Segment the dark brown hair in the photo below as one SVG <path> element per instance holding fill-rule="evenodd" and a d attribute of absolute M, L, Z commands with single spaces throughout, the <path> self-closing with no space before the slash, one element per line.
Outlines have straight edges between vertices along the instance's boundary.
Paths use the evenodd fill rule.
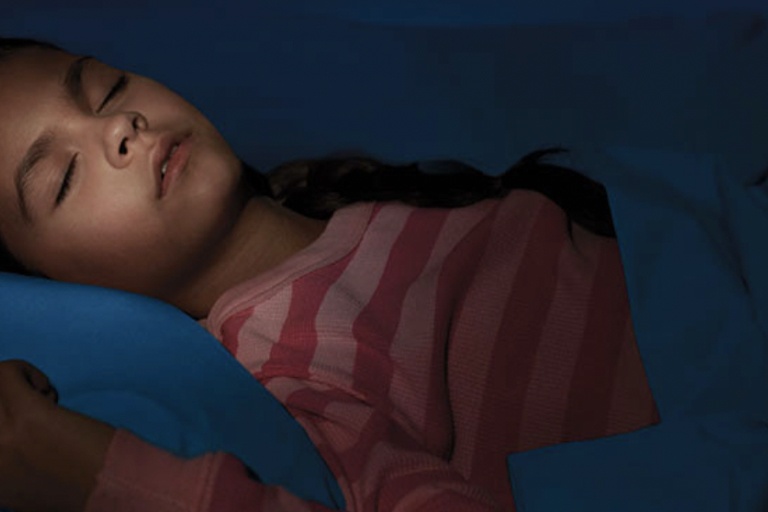
<path fill-rule="evenodd" d="M 309 217 L 328 219 L 337 208 L 360 201 L 398 201 L 421 207 L 461 207 L 484 199 L 502 197 L 513 189 L 527 189 L 542 193 L 563 208 L 570 220 L 601 236 L 614 237 L 615 233 L 606 191 L 602 185 L 571 169 L 548 162 L 546 157 L 564 152 L 563 148 L 550 148 L 532 152 L 498 176 L 488 175 L 462 162 L 451 160 L 430 161 L 400 165 L 391 165 L 368 158 L 331 158 L 295 161 L 280 166 L 263 176 L 255 175 L 256 189 L 273 197 L 285 206 Z"/>

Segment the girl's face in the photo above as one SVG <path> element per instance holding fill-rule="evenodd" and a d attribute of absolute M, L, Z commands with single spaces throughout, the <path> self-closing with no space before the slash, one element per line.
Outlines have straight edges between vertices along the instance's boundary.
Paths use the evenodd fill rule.
<path fill-rule="evenodd" d="M 208 266 L 248 198 L 241 183 L 241 164 L 219 133 L 200 112 L 172 91 L 149 79 L 115 69 L 99 61 L 45 49 L 23 50 L 0 62 L 0 235 L 12 254 L 32 270 L 54 279 L 119 288 L 165 298 Z"/>

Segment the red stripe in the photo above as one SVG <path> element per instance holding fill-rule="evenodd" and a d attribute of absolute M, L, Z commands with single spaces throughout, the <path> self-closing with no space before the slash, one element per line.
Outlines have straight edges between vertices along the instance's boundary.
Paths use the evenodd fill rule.
<path fill-rule="evenodd" d="M 542 208 L 530 232 L 530 238 L 517 242 L 527 244 L 503 314 L 503 320 L 494 340 L 494 350 L 484 387 L 484 401 L 479 411 L 483 428 L 483 438 L 476 441 L 478 445 L 472 465 L 472 479 L 495 489 L 498 495 L 512 495 L 506 473 L 505 453 L 518 449 L 523 413 L 523 404 L 528 390 L 543 329 L 550 313 L 551 298 L 557 285 L 560 254 L 565 242 L 565 218 L 561 211 L 551 204 Z M 494 452 L 488 452 L 489 447 L 495 448 Z M 499 453 L 501 447 L 506 447 L 503 453 Z M 495 250 L 504 250 L 501 246 Z"/>
<path fill-rule="evenodd" d="M 625 432 L 657 423 L 659 419 L 654 399 L 646 377 L 644 368 L 632 329 L 632 321 L 628 319 L 625 329 L 626 333 L 617 365 L 616 378 L 610 418 L 606 434 L 610 435 L 614 433 Z"/>
<path fill-rule="evenodd" d="M 430 210 L 422 211 L 414 210 L 409 216 L 399 235 L 393 244 L 378 285 L 369 302 L 360 312 L 353 325 L 352 334 L 358 344 L 353 373 L 356 389 L 376 390 L 382 400 L 388 397 L 393 375 L 393 362 L 390 356 L 390 348 L 399 324 L 404 299 L 411 286 L 420 276 L 429 260 L 432 249 L 448 214 L 448 210 Z"/>
<path fill-rule="evenodd" d="M 354 257 L 356 251 L 352 251 L 348 256 L 323 269 L 321 274 L 314 272 L 304 276 L 292 283 L 292 300 L 278 342 L 271 349 L 268 360 L 263 366 L 261 373 L 262 377 L 277 376 L 288 376 L 310 380 L 310 367 L 318 340 L 316 328 L 316 320 L 319 309 L 329 289 L 339 278 Z"/>
<path fill-rule="evenodd" d="M 417 450 L 421 448 L 412 438 L 404 434 L 404 430 L 391 421 L 391 410 L 383 406 L 372 408 L 372 413 L 364 424 L 354 424 L 349 417 L 345 418 L 346 424 L 336 424 L 335 427 L 341 427 L 340 432 L 346 431 L 349 436 L 355 436 L 354 443 L 351 448 L 341 451 L 328 437 L 327 415 L 323 412 L 330 404 L 347 404 L 355 408 L 361 406 L 360 399 L 350 395 L 346 390 L 330 389 L 321 391 L 305 389 L 293 392 L 285 404 L 294 415 L 311 415 L 311 420 L 329 442 L 332 452 L 325 455 L 329 461 L 329 466 L 333 467 L 329 459 L 340 462 L 342 473 L 351 485 L 358 485 L 366 467 L 371 462 L 371 450 L 384 440 L 391 441 L 397 448 L 397 452 L 383 453 L 377 455 L 381 457 L 410 450 Z"/>
<path fill-rule="evenodd" d="M 598 269 L 590 298 L 589 317 L 585 328 L 580 352 L 570 385 L 568 408 L 564 420 L 563 441 L 580 440 L 605 435 L 609 419 L 614 393 L 615 373 L 617 369 L 626 332 L 626 328 L 629 311 L 621 264 L 617 252 L 608 247 L 602 247 Z"/>
<path fill-rule="evenodd" d="M 396 442 L 404 449 L 410 444 L 415 449 L 420 448 L 400 427 L 391 422 L 392 408 L 389 394 L 393 371 L 389 350 L 396 331 L 404 298 L 410 286 L 421 274 L 431 254 L 431 250 L 448 213 L 443 210 L 430 210 L 410 215 L 393 245 L 379 283 L 370 301 L 361 311 L 353 326 L 353 335 L 358 344 L 354 369 L 355 389 L 375 390 L 379 397 L 373 400 L 379 404 L 366 424 L 360 425 L 359 436 L 353 447 L 341 454 L 349 480 L 353 483 L 360 478 L 365 467 L 369 463 L 370 451 L 383 439 L 397 438 Z"/>
<path fill-rule="evenodd" d="M 294 512 L 328 512 L 332 510 L 317 503 L 302 500 L 281 487 L 263 485 L 255 481 L 248 473 L 243 465 L 232 456 L 226 456 L 223 461 L 218 472 L 214 473 L 216 479 L 210 484 L 211 494 L 206 509 L 216 511 L 290 510 Z M 182 504 L 173 503 L 177 508 Z"/>
<path fill-rule="evenodd" d="M 462 309 L 463 305 L 457 298 L 465 297 L 470 284 L 476 276 L 477 268 L 483 258 L 477 256 L 482 255 L 489 238 L 501 204 L 497 203 L 445 259 L 436 288 L 434 300 L 436 301 L 433 331 L 435 339 L 441 346 L 435 352 L 428 372 L 435 377 L 431 379 L 428 397 L 444 397 L 448 394 L 447 371 L 447 351 L 448 341 L 454 321 L 453 313 Z M 427 422 L 424 428 L 424 438 L 431 440 L 430 446 L 445 446 L 447 450 L 443 455 L 446 460 L 450 458 L 454 440 L 445 436 L 455 436 L 455 428 L 447 432 L 445 426 L 437 420 L 451 417 L 450 405 L 447 400 L 438 400 L 433 398 L 427 402 Z"/>
<path fill-rule="evenodd" d="M 308 425 L 307 432 L 321 455 L 335 476 L 341 481 L 349 481 L 348 472 L 338 449 L 333 443 L 333 437 L 328 435 L 328 424 L 333 422 L 324 411 L 331 403 L 343 403 L 351 401 L 347 392 L 335 389 L 321 390 L 310 388 L 303 388 L 291 393 L 283 403 L 293 417 L 301 420 Z M 334 427 L 341 427 L 338 423 Z"/>
<path fill-rule="evenodd" d="M 364 510 L 402 510 L 398 506 L 415 491 L 423 498 L 415 502 L 420 504 L 418 510 L 471 512 L 476 511 L 488 512 L 492 510 L 503 510 L 509 512 L 515 512 L 514 501 L 510 501 L 510 506 L 499 508 L 499 505 L 489 493 L 485 492 L 482 488 L 468 485 L 466 481 L 460 478 L 457 473 L 446 468 L 410 472 L 387 481 L 387 485 L 378 492 L 369 494 L 365 502 Z M 415 510 L 413 504 L 407 510 Z M 440 482 L 439 488 L 434 482 Z"/>
<path fill-rule="evenodd" d="M 251 316 L 253 311 L 252 306 L 227 318 L 221 328 L 222 344 L 233 356 L 237 357 L 237 353 L 239 348 L 239 334 L 243 326 Z"/>

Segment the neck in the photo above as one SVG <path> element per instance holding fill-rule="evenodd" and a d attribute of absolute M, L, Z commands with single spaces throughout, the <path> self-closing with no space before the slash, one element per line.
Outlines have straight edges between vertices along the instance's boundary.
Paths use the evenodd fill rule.
<path fill-rule="evenodd" d="M 266 198 L 254 198 L 247 203 L 237 221 L 221 242 L 212 257 L 201 272 L 169 300 L 196 319 L 206 317 L 215 302 L 224 292 L 241 283 L 273 269 L 297 252 L 306 247 L 318 238 L 325 228 L 326 222 L 308 218 L 280 206 Z"/>

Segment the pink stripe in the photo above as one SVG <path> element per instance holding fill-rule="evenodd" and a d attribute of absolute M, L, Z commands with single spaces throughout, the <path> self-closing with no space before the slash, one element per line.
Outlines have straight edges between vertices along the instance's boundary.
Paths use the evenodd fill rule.
<path fill-rule="evenodd" d="M 221 343 L 231 354 L 237 358 L 237 353 L 239 349 L 239 334 L 243 326 L 250 316 L 252 311 L 251 307 L 228 318 L 221 327 Z"/>
<path fill-rule="evenodd" d="M 304 428 L 333 473 L 345 493 L 346 499 L 350 500 L 350 473 L 347 462 L 342 455 L 341 447 L 353 445 L 357 440 L 358 421 L 366 421 L 363 415 L 355 414 L 349 416 L 345 414 L 346 407 L 358 407 L 362 403 L 355 397 L 351 397 L 346 391 L 315 383 L 303 382 L 293 379 L 279 377 L 269 381 L 268 388 L 272 393 L 275 389 L 278 395 L 285 398 L 281 400 L 290 412 Z M 353 510 L 352 503 L 347 503 Z"/>
<path fill-rule="evenodd" d="M 506 471 L 505 453 L 513 451 L 518 447 L 522 426 L 523 404 L 527 393 L 544 326 L 550 314 L 552 296 L 557 285 L 561 249 L 566 242 L 567 220 L 561 210 L 552 203 L 546 202 L 531 229 L 529 238 L 519 240 L 525 250 L 502 316 L 502 322 L 493 341 L 492 357 L 480 387 L 483 395 L 478 415 L 483 425 L 483 437 L 473 436 L 472 480 L 482 482 L 501 496 L 512 495 Z M 503 244 L 494 246 L 504 255 Z M 475 446 L 482 441 L 483 446 Z"/>
<path fill-rule="evenodd" d="M 449 427 L 452 421 L 445 380 L 445 347 L 447 336 L 445 327 L 450 321 L 450 312 L 443 301 L 441 310 L 436 308 L 440 300 L 438 279 L 445 281 L 445 264 L 460 243 L 492 209 L 490 202 L 483 208 L 478 206 L 470 209 L 454 209 L 450 211 L 442 227 L 424 271 L 417 282 L 409 289 L 403 301 L 401 318 L 390 349 L 391 357 L 400 364 L 392 379 L 392 395 L 406 398 L 397 404 L 403 414 L 397 416 L 402 423 L 411 425 L 413 431 L 418 433 L 427 450 L 444 456 L 450 448 L 452 433 Z M 467 272 L 467 266 L 463 260 L 455 269 Z M 448 269 L 448 274 L 455 275 L 455 271 Z M 438 336 L 435 332 L 436 327 L 441 328 Z M 424 371 L 430 367 L 433 371 Z"/>
<path fill-rule="evenodd" d="M 408 217 L 410 209 L 399 205 L 387 205 L 376 212 L 369 228 L 359 245 L 353 257 L 339 278 L 329 289 L 317 313 L 311 318 L 332 319 L 332 323 L 323 327 L 318 334 L 319 338 L 312 362 L 313 368 L 319 369 L 328 368 L 324 373 L 328 378 L 334 379 L 336 385 L 346 388 L 352 387 L 354 364 L 358 347 L 353 331 L 354 323 L 373 295 L 381 279 L 388 258 L 382 257 L 390 251 Z"/>
<path fill-rule="evenodd" d="M 306 430 L 336 475 L 341 475 L 350 486 L 355 499 L 360 500 L 380 483 L 380 475 L 376 475 L 371 472 L 371 464 L 391 463 L 392 455 L 418 449 L 412 438 L 402 435 L 402 431 L 396 428 L 389 417 L 389 411 L 379 407 L 374 408 L 345 391 L 331 388 L 321 389 L 306 389 L 295 391 L 290 397 L 287 406 L 292 413 L 298 417 L 308 414 L 311 421 Z M 373 449 L 384 438 L 392 442 L 387 450 L 373 457 Z M 347 503 L 351 510 L 356 509 L 353 503 Z M 316 443 L 318 438 L 325 442 Z M 363 412 L 363 408 L 367 408 L 368 412 Z M 342 447 L 351 447 L 345 451 Z"/>
<path fill-rule="evenodd" d="M 639 351 L 637 347 L 631 319 L 628 318 L 622 343 L 621 353 L 617 364 L 616 379 L 608 423 L 608 435 L 621 432 L 625 432 L 657 423 L 659 419 L 658 414 Z"/>
<path fill-rule="evenodd" d="M 238 311 L 257 305 L 268 294 L 302 275 L 325 266 L 346 256 L 351 248 L 355 246 L 365 231 L 374 209 L 373 203 L 358 203 L 336 211 L 320 237 L 308 246 L 296 253 L 269 272 L 265 272 L 226 291 L 214 304 L 207 320 L 207 327 L 215 335 L 219 334 L 219 324 Z"/>
<path fill-rule="evenodd" d="M 268 362 L 263 365 L 262 372 L 264 377 L 275 376 L 288 376 L 304 379 L 310 379 L 310 368 L 318 342 L 316 319 L 327 293 L 332 286 L 347 269 L 354 257 L 354 251 L 346 257 L 327 267 L 323 270 L 321 278 L 317 278 L 315 273 L 311 273 L 293 282 L 291 286 L 291 301 L 283 321 L 277 324 L 281 327 L 278 341 L 271 349 Z M 268 317 L 261 317 L 259 321 L 269 323 L 275 320 Z"/>
<path fill-rule="evenodd" d="M 381 462 L 391 464 L 388 457 L 374 456 L 371 451 L 381 439 L 391 437 L 396 431 L 402 447 L 415 442 L 412 432 L 405 433 L 392 425 L 393 409 L 389 391 L 393 372 L 393 363 L 389 355 L 391 344 L 398 325 L 405 293 L 421 273 L 430 256 L 432 245 L 448 212 L 439 210 L 421 211 L 419 215 L 409 215 L 392 244 L 377 286 L 368 303 L 360 312 L 353 326 L 353 336 L 359 345 L 355 362 L 354 389 L 361 389 L 379 394 L 377 398 L 365 398 L 381 405 L 372 410 L 372 415 L 366 423 L 360 426 L 358 440 L 343 454 L 352 483 L 364 473 L 370 475 L 371 465 Z M 424 348 L 430 349 L 433 343 L 429 339 Z"/>
<path fill-rule="evenodd" d="M 606 247 L 600 255 L 600 265 L 589 302 L 589 316 L 580 353 L 571 383 L 569 395 L 569 406 L 564 422 L 563 441 L 577 440 L 602 436 L 606 432 L 614 390 L 614 383 L 629 311 L 623 280 L 623 273 L 617 251 Z"/>
<path fill-rule="evenodd" d="M 457 425 L 457 439 L 452 463 L 467 476 L 484 461 L 476 460 L 480 429 L 485 431 L 498 420 L 498 410 L 491 411 L 492 424 L 487 423 L 488 411 L 482 409 L 489 389 L 496 386 L 509 388 L 514 383 L 488 382 L 495 374 L 490 369 L 499 362 L 496 346 L 501 338 L 505 343 L 524 344 L 525 340 L 541 321 L 527 315 L 538 311 L 529 301 L 541 285 L 546 288 L 550 277 L 534 270 L 541 263 L 540 254 L 529 250 L 530 239 L 550 239 L 545 236 L 536 237 L 546 220 L 546 211 L 542 209 L 543 201 L 534 194 L 516 194 L 515 200 L 502 203 L 498 217 L 494 223 L 488 251 L 478 263 L 478 274 L 457 317 L 449 360 L 450 393 Z M 496 333 L 496 339 L 477 339 L 477 333 Z M 525 365 L 512 360 L 511 368 Z M 505 375 L 506 371 L 498 372 L 494 376 Z M 505 346 L 503 351 L 512 352 Z"/>
<path fill-rule="evenodd" d="M 271 350 L 279 338 L 281 329 L 287 318 L 292 298 L 291 287 L 285 287 L 265 301 L 252 308 L 252 312 L 237 334 L 238 340 L 242 340 L 237 351 L 236 356 L 240 363 L 248 369 L 253 375 L 258 377 L 263 368 L 264 363 L 269 359 Z"/>
<path fill-rule="evenodd" d="M 453 456 L 452 464 L 460 470 L 465 468 L 464 476 L 468 476 L 466 454 L 461 447 L 456 451 L 454 446 L 455 436 L 463 436 L 465 425 L 471 431 L 476 428 L 474 411 L 455 405 L 459 397 L 451 396 L 449 379 L 463 382 L 464 374 L 455 372 L 447 365 L 448 347 L 455 353 L 462 354 L 464 350 L 469 350 L 471 358 L 466 361 L 467 366 L 471 365 L 474 359 L 485 361 L 489 356 L 476 353 L 482 347 L 474 347 L 475 343 L 469 342 L 470 347 L 462 348 L 467 336 L 472 336 L 472 327 L 464 325 L 461 320 L 462 303 L 458 302 L 456 298 L 465 295 L 483 258 L 483 254 L 495 222 L 499 207 L 496 203 L 489 203 L 489 207 L 483 210 L 483 216 L 456 248 L 446 259 L 442 267 L 436 290 L 436 310 L 440 313 L 434 317 L 434 331 L 436 339 L 445 340 L 446 348 L 441 354 L 437 354 L 428 370 L 428 374 L 440 376 L 445 380 L 433 380 L 427 393 L 428 397 L 440 397 L 445 396 L 450 399 L 447 405 L 441 400 L 432 399 L 427 405 L 425 412 L 425 418 L 433 420 L 425 423 L 424 438 L 436 440 L 431 444 L 433 450 L 442 445 L 445 449 L 442 454 L 447 459 Z M 448 414 L 454 416 L 448 426 L 456 426 L 448 431 L 438 420 L 444 416 L 446 406 Z M 477 376 L 473 371 L 467 377 L 469 387 Z M 481 295 L 483 290 L 477 290 Z"/>
<path fill-rule="evenodd" d="M 432 248 L 447 215 L 446 210 L 429 210 L 410 215 L 393 244 L 377 286 L 366 307 L 361 310 L 353 326 L 353 338 L 359 342 L 359 349 L 356 355 L 354 371 L 356 389 L 376 390 L 384 400 L 388 400 L 394 370 L 393 365 L 402 362 L 390 359 L 390 352 L 403 310 L 403 302 L 407 292 L 420 276 L 430 256 Z M 411 337 L 409 343 L 423 356 L 431 352 L 434 341 L 431 337 L 421 340 Z M 431 301 L 429 297 L 421 298 Z"/>
<path fill-rule="evenodd" d="M 370 494 L 362 510 L 403 511 L 435 511 L 488 512 L 496 510 L 503 510 L 507 512 L 514 512 L 514 506 L 498 509 L 499 502 L 488 493 L 477 487 L 470 486 L 454 472 L 432 465 L 427 469 L 406 471 L 388 480 L 385 488 Z"/>
<path fill-rule="evenodd" d="M 522 411 L 519 440 L 519 449 L 531 449 L 559 442 L 562 436 L 562 427 L 568 404 L 568 390 L 580 352 L 581 343 L 588 316 L 589 300 L 596 269 L 595 254 L 599 249 L 592 239 L 587 238 L 577 249 L 572 243 L 566 243 L 562 246 L 557 271 L 558 278 L 549 315 L 543 329 Z M 573 232 L 578 238 L 582 229 L 574 225 Z"/>

